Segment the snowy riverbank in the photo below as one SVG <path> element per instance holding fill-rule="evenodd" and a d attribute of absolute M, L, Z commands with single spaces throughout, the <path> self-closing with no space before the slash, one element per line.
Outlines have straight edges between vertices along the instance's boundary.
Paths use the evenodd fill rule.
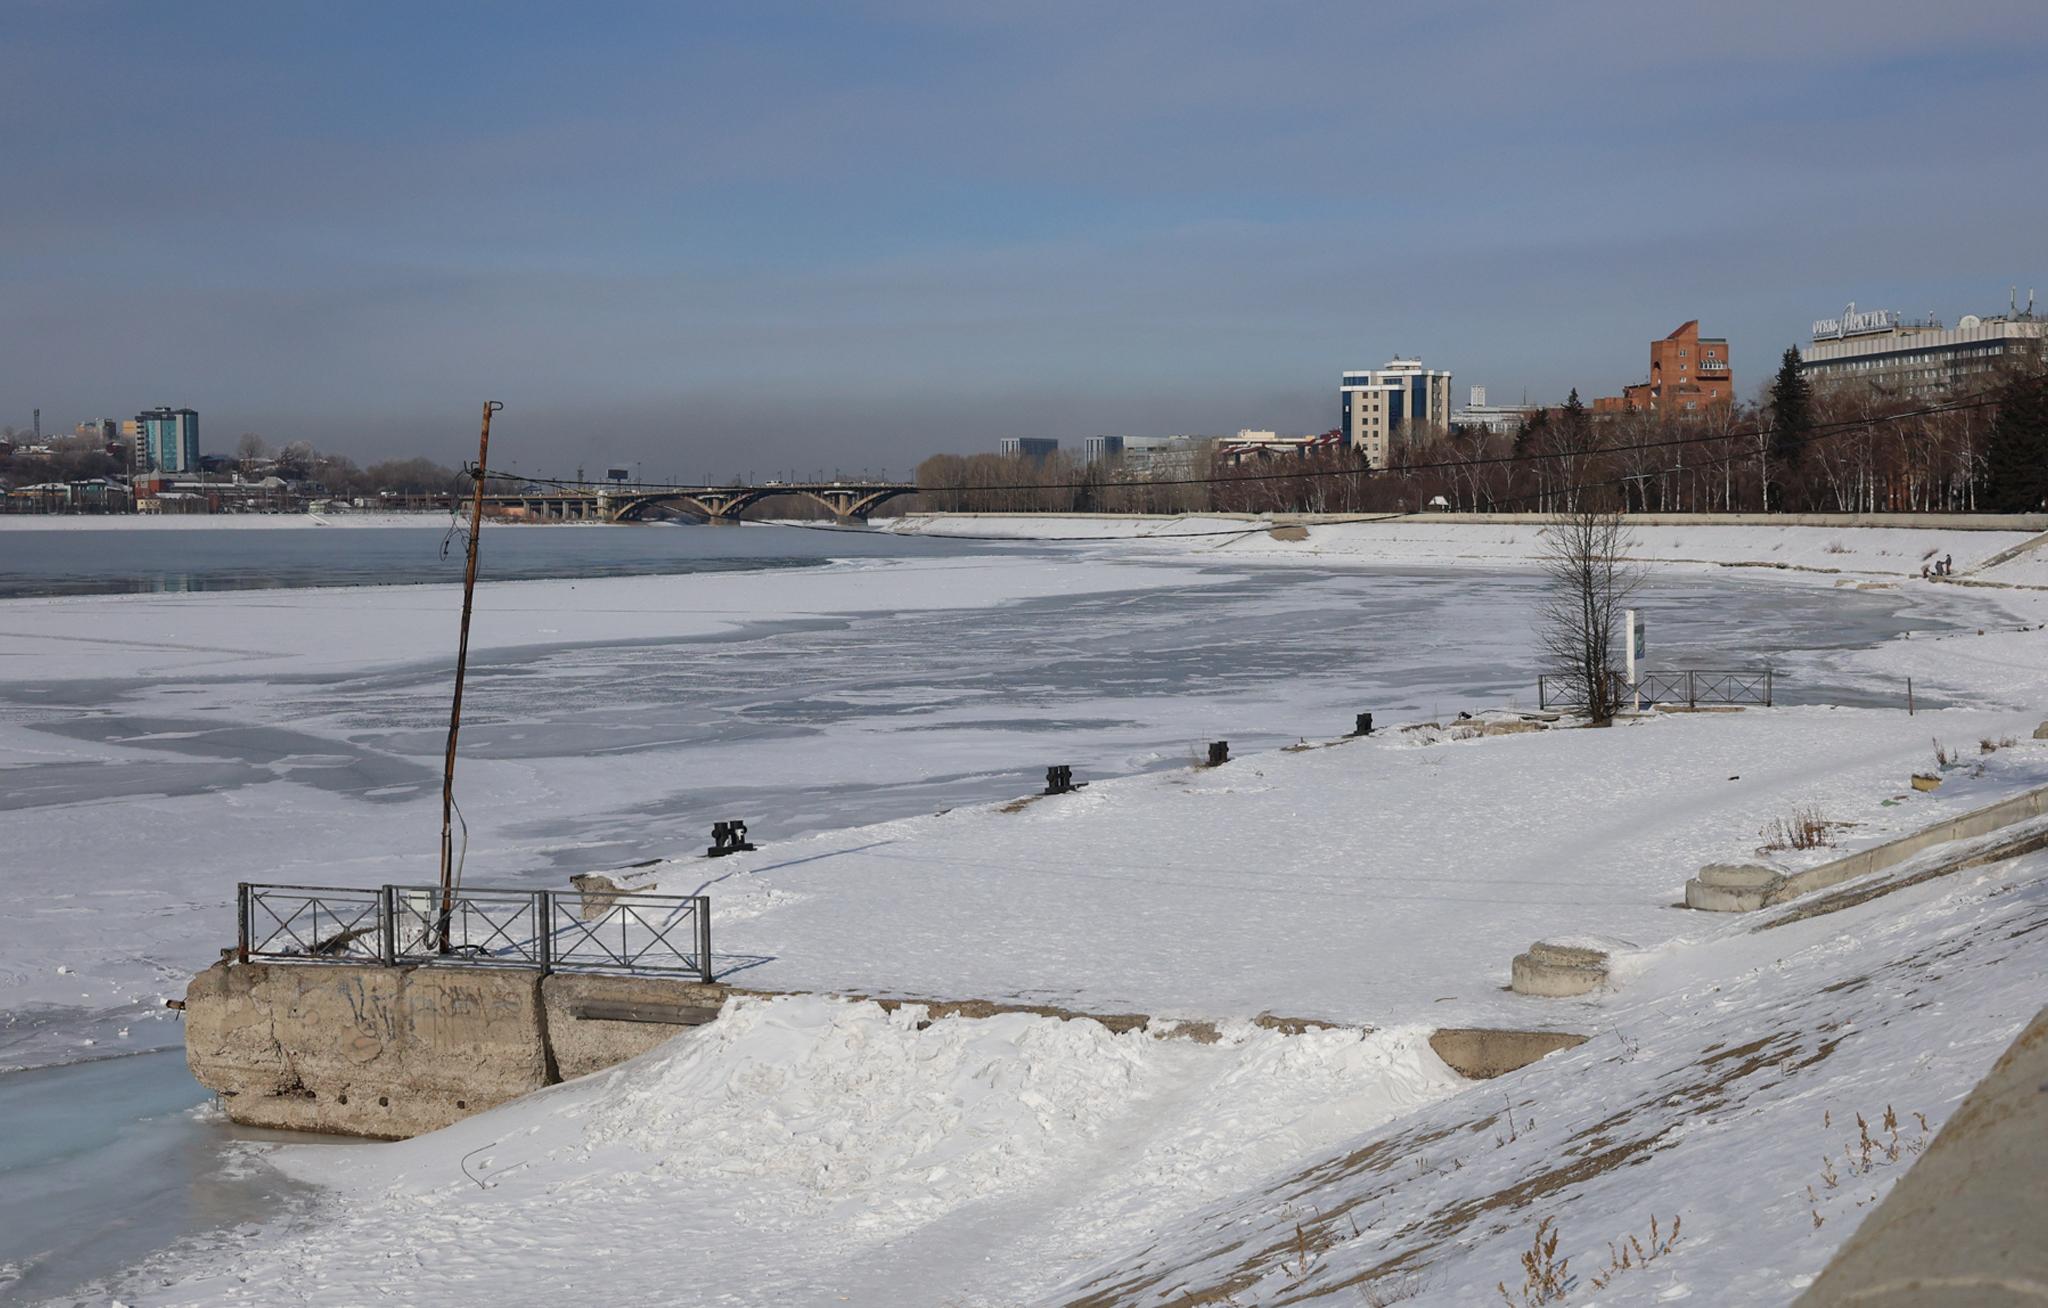
<path fill-rule="evenodd" d="M 1224 516 L 1146 517 L 963 514 L 905 516 L 882 525 L 896 534 L 995 540 L 1055 541 L 1138 553 L 1183 552 L 1223 557 L 1354 565 L 1524 566 L 1542 556 L 1541 520 L 1507 521 L 1477 518 L 1397 518 L 1381 521 L 1253 520 Z M 1930 517 L 1923 525 L 1893 526 L 1725 524 L 1706 519 L 1673 525 L 1668 520 L 1630 524 L 1630 557 L 1666 568 L 1770 568 L 1834 583 L 1918 577 L 1923 564 L 1952 558 L 1957 575 L 1971 576 L 1997 556 L 2043 539 L 2034 531 L 1963 529 Z M 1989 569 L 1978 579 L 2013 584 L 2048 585 L 2048 553 L 2030 548 L 2019 557 Z"/>
<path fill-rule="evenodd" d="M 482 592 L 462 781 L 472 881 L 540 883 L 633 860 L 618 832 L 667 855 L 642 880 L 711 895 L 719 969 L 747 987 L 1027 1001 L 1221 1022 L 1214 1046 L 1023 1015 L 932 1023 L 824 997 L 736 1001 L 724 1019 L 635 1061 L 403 1145 L 279 1154 L 290 1173 L 332 1189 L 318 1220 L 181 1249 L 126 1288 L 144 1303 L 351 1303 L 389 1292 L 519 1303 L 556 1298 L 564 1259 L 601 1258 L 618 1302 L 672 1302 L 680 1284 L 731 1304 L 1171 1303 L 1213 1288 L 1249 1304 L 1419 1268 L 1416 1303 L 1471 1304 L 1509 1278 L 1538 1218 L 1563 1210 L 1578 1267 L 1654 1211 L 1684 1214 L 1686 1244 L 1597 1301 L 1786 1302 L 1895 1174 L 1879 1167 L 1836 1193 L 1811 1164 L 1855 1112 L 1922 1111 L 1937 1125 L 2031 1011 L 2048 971 L 2026 933 L 2048 917 L 2048 856 L 2032 855 L 1771 933 L 1672 906 L 1700 863 L 1757 857 L 1766 824 L 1817 807 L 1846 851 L 2048 781 L 2048 743 L 2030 739 L 2048 701 L 2048 596 L 1920 582 L 1899 540 L 1862 553 L 1885 590 L 1835 589 L 1828 574 L 1676 563 L 1650 586 L 1659 649 L 1769 663 L 1841 703 L 1650 718 L 1609 729 L 1476 734 L 1456 716 L 1526 694 L 1533 582 L 1526 556 L 1385 564 L 1364 551 L 1297 560 L 1198 540 L 752 573 L 494 584 Z M 105 1017 L 24 1034 L 50 1050 L 114 1038 L 220 944 L 235 879 L 360 884 L 428 878 L 453 609 L 442 586 L 11 601 L 1 651 L 25 677 L 0 729 L 21 806 L 3 815 L 32 875 L 1 954 L 11 1011 Z M 1420 1039 L 1428 1028 L 1478 1023 L 1573 1030 L 1594 1040 L 1501 1083 L 1461 1084 Z M 1617 941 L 1616 988 L 1576 1001 L 1504 994 L 1509 958 L 1541 936 Z M 712 864 L 688 855 L 710 815 L 755 817 L 763 849 Z M 1020 803 L 1057 761 L 1076 762 L 1086 791 Z M 1939 740 L 1963 757 L 1932 796 L 1910 789 Z M 1259 1011 L 1341 1024 L 1305 1037 L 1250 1027 Z M 1239 757 L 1217 770 L 1188 767 L 1191 747 L 1225 736 Z M 1330 744 L 1353 708 L 1380 710 L 1380 735 Z M 1924 699 L 1913 716 L 1894 692 L 1910 674 Z M 1772 851 L 1788 867 L 1826 853 Z"/>

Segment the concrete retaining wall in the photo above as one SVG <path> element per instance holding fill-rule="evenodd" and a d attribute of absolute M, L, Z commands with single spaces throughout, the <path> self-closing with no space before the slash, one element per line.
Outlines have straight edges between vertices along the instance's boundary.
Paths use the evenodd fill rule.
<path fill-rule="evenodd" d="M 1897 865 L 1935 845 L 1982 836 L 2003 827 L 2048 812 L 2048 788 L 2042 788 L 1925 828 L 1908 836 L 1788 876 L 1778 893 L 1777 902 Z"/>
<path fill-rule="evenodd" d="M 541 981 L 546 1039 L 559 1079 L 567 1080 L 615 1065 L 662 1044 L 684 1029 L 714 1020 L 728 995 L 727 987 L 688 980 L 585 974 L 553 974 Z"/>
<path fill-rule="evenodd" d="M 430 1131 L 542 1087 L 551 1080 L 538 973 L 453 967 L 405 968 L 220 963 L 198 975 L 188 987 L 185 1012 L 188 1062 L 196 1079 L 222 1096 L 231 1119 L 249 1125 L 396 1139 Z"/>
<path fill-rule="evenodd" d="M 426 1133 L 554 1083 L 602 1070 L 649 1051 L 690 1027 L 713 1021 L 730 996 L 766 994 L 688 980 L 461 967 L 234 963 L 224 960 L 192 979 L 185 1000 L 187 1061 L 197 1081 L 219 1094 L 231 1119 L 245 1125 L 389 1139 Z M 1488 1079 L 1586 1039 L 1564 1032 L 1445 1029 L 1432 1035 L 1432 1046 L 1446 1063 L 1467 1077 Z M 1118 1032 L 1148 1027 L 1176 1038 L 1213 1042 L 1219 1035 L 1213 1022 L 1155 1023 L 1143 1014 L 1095 1015 L 1027 1005 L 886 999 L 884 1007 L 921 1003 L 932 1020 L 1022 1011 L 1063 1020 L 1094 1020 Z M 1261 1016 L 1257 1024 L 1294 1034 L 1327 1026 L 1319 1021 Z"/>
<path fill-rule="evenodd" d="M 1748 869 L 1736 866 L 1712 865 L 1687 882 L 1685 900 L 1688 907 L 1709 911 L 1750 911 L 1780 904 L 1806 894 L 1896 866 L 1929 849 L 1955 841 L 1979 837 L 2048 812 L 2048 786 L 1933 825 L 1906 836 L 1775 880 L 1761 879 L 1752 884 L 1733 876 Z"/>

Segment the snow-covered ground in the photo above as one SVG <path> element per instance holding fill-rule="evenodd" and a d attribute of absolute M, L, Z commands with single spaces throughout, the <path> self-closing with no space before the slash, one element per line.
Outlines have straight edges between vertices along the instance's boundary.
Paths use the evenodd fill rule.
<path fill-rule="evenodd" d="M 1541 522 L 1444 522 L 1400 518 L 1306 525 L 1298 538 L 1275 536 L 1270 523 L 1200 515 L 1166 518 L 1036 515 L 914 515 L 887 521 L 884 529 L 905 535 L 994 540 L 1048 540 L 1117 545 L 1130 553 L 1165 551 L 1322 564 L 1524 566 L 1541 556 Z M 1789 569 L 1843 579 L 1917 577 L 1923 565 L 1950 558 L 1957 576 L 1975 576 L 1975 568 L 2000 554 L 2043 538 L 2027 531 L 1958 529 L 1932 518 L 1926 526 L 1878 527 L 1693 524 L 1630 526 L 1630 557 L 1661 565 Z M 2007 584 L 2048 585 L 2048 551 L 2032 549 L 1983 573 L 1980 578 Z"/>
<path fill-rule="evenodd" d="M 1517 1261 L 1544 1218 L 1558 1223 L 1580 1305 L 1789 1303 L 1890 1186 L 2040 1003 L 2048 977 L 2048 855 L 2038 855 L 1765 934 L 1723 920 L 1705 943 L 1662 953 L 1623 990 L 1576 1015 L 1591 1041 L 1499 1082 L 1464 1083 L 1440 1064 L 1414 1027 L 1291 1035 L 1234 1027 L 1214 1046 L 1027 1015 L 917 1023 L 918 1012 L 816 998 L 734 1001 L 721 1021 L 631 1062 L 399 1146 L 273 1154 L 287 1172 L 335 1189 L 327 1208 L 295 1229 L 247 1230 L 147 1268 L 122 1289 L 133 1303 L 550 1302 L 601 1265 L 605 1297 L 619 1303 L 950 1305 L 1350 1302 L 1469 1306 L 1523 1280 Z M 1651 1217 L 1680 1236 L 1667 1253 L 1594 1289 L 1613 1243 L 1650 1239 Z M 1857 1115 L 1870 1123 L 1876 1149 L 1860 1148 Z"/>
<path fill-rule="evenodd" d="M 760 851 L 712 864 L 684 856 L 640 871 L 654 885 L 710 894 L 720 967 L 747 987 L 1029 1001 L 1222 1021 L 1215 1045 L 1025 1015 L 936 1022 L 821 996 L 735 1002 L 724 1019 L 634 1062 L 406 1144 L 275 1156 L 335 1195 L 311 1225 L 247 1231 L 164 1259 L 122 1289 L 135 1303 L 555 1300 L 589 1266 L 619 1303 L 1170 1304 L 1214 1288 L 1247 1305 L 1354 1288 L 1404 1252 L 1422 1303 L 1482 1302 L 1547 1215 L 1585 1277 L 1608 1240 L 1679 1213 L 1685 1236 L 1665 1261 L 1570 1302 L 1786 1302 L 1904 1163 L 1823 1182 L 1819 1161 L 1858 1110 L 1943 1117 L 2041 1000 L 2048 857 L 2035 855 L 1770 932 L 1672 907 L 1700 863 L 1756 857 L 1766 823 L 1817 807 L 1848 850 L 2048 781 L 2048 743 L 2030 739 L 2048 701 L 2048 595 L 1923 582 L 1911 533 L 1861 540 L 1845 577 L 1824 543 L 1746 533 L 1671 543 L 1649 593 L 1654 647 L 1698 662 L 1779 667 L 1792 707 L 1656 717 L 1607 729 L 1477 735 L 1455 713 L 1530 697 L 1527 544 L 1483 535 L 1387 558 L 1360 547 L 1293 559 L 1299 541 L 1093 541 L 1017 557 L 849 563 L 818 571 L 499 584 L 484 591 L 463 780 L 475 868 L 559 880 L 651 846 L 680 855 L 707 811 L 775 796 L 781 821 Z M 65 1014 L 18 1045 L 61 1056 L 175 988 L 225 932 L 224 893 L 236 879 L 361 883 L 428 876 L 450 608 L 446 587 L 8 602 L 0 656 L 36 674 L 5 701 L 6 831 L 32 911 L 0 922 L 14 1013 Z M 1595 1040 L 1501 1083 L 1464 1085 L 1429 1052 L 1427 1029 L 1476 1023 L 1577 1029 Z M 1580 1001 L 1525 1000 L 1503 992 L 1510 957 L 1540 936 L 1615 940 L 1618 987 Z M 1047 762 L 1076 762 L 1087 790 L 1015 805 Z M 1241 1021 L 1260 1012 L 1339 1021 L 1340 1029 L 1289 1037 Z M 1957 572 L 2026 539 L 1954 532 Z M 1908 787 L 1940 741 L 1962 757 L 1932 796 Z M 1227 735 L 1238 758 L 1215 771 L 1187 767 L 1193 746 Z M 1356 709 L 1378 710 L 1380 735 L 1328 744 Z"/>

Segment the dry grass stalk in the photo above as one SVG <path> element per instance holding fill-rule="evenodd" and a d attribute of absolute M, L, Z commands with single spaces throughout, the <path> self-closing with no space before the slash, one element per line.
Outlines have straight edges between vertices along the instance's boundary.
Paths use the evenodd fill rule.
<path fill-rule="evenodd" d="M 1529 1308 L 1566 1301 L 1572 1282 L 1568 1269 L 1570 1258 L 1556 1258 L 1559 1234 L 1551 1217 L 1546 1216 L 1538 1223 L 1530 1249 L 1522 1254 L 1520 1261 L 1526 1275 L 1518 1296 L 1510 1292 L 1504 1281 L 1496 1283 L 1502 1300 L 1512 1308 Z"/>
<path fill-rule="evenodd" d="M 1671 1252 L 1680 1239 L 1682 1217 L 1675 1215 L 1667 1236 L 1660 1231 L 1658 1219 L 1652 1214 L 1647 1245 L 1631 1232 L 1619 1244 L 1609 1241 L 1610 1266 L 1589 1278 L 1592 1289 L 1604 1289 L 1620 1272 L 1643 1268 L 1660 1257 Z"/>
<path fill-rule="evenodd" d="M 1760 834 L 1764 842 L 1759 852 L 1767 853 L 1787 849 L 1803 850 L 1834 846 L 1834 830 L 1847 824 L 1827 819 L 1816 806 L 1795 808 L 1790 817 L 1777 818 L 1764 826 Z"/>

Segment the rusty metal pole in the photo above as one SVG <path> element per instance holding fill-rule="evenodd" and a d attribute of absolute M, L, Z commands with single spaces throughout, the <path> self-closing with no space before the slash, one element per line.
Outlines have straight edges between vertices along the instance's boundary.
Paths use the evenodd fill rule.
<path fill-rule="evenodd" d="M 476 580 L 481 519 L 487 472 L 488 443 L 492 414 L 503 407 L 499 401 L 485 401 L 482 412 L 478 459 L 473 474 L 474 484 L 458 648 L 450 723 L 445 754 L 440 854 L 441 905 L 437 927 L 439 953 L 450 953 L 449 926 L 453 910 L 454 872 L 452 832 L 453 784 L 474 590 Z"/>

